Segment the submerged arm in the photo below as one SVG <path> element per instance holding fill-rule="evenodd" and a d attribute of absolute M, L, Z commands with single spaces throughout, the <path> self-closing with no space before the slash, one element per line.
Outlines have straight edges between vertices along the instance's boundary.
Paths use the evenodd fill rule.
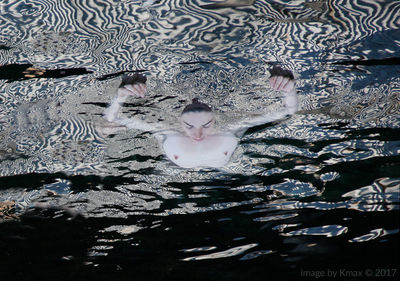
<path fill-rule="evenodd" d="M 121 108 L 128 98 L 129 96 L 140 97 L 144 97 L 146 90 L 146 84 L 145 86 L 146 79 L 144 75 L 135 74 L 134 76 L 128 77 L 124 77 L 121 84 L 118 89 L 117 94 L 109 105 L 104 112 L 104 117 L 107 121 L 112 122 L 113 126 L 109 126 L 117 130 L 126 128 L 152 132 L 154 131 L 161 130 L 162 126 L 146 122 L 140 119 L 135 117 L 131 118 L 125 118 L 121 116 L 120 112 Z"/>
<path fill-rule="evenodd" d="M 271 71 L 270 84 L 273 89 L 281 92 L 284 96 L 284 106 L 285 106 L 282 110 L 274 112 L 261 114 L 257 116 L 245 119 L 236 124 L 232 129 L 231 132 L 238 136 L 244 134 L 247 129 L 282 119 L 288 116 L 292 115 L 296 113 L 298 109 L 298 97 L 296 91 L 295 85 L 295 81 L 293 75 L 290 71 L 284 70 L 278 67 L 274 67 Z"/>

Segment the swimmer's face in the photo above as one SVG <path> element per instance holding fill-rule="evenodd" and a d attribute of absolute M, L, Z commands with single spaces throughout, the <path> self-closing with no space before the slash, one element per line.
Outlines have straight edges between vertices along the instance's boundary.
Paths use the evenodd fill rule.
<path fill-rule="evenodd" d="M 198 142 L 204 140 L 208 136 L 214 132 L 215 116 L 213 112 L 199 111 L 201 112 L 187 112 L 181 115 L 181 122 L 184 130 L 187 135 L 193 140 Z"/>

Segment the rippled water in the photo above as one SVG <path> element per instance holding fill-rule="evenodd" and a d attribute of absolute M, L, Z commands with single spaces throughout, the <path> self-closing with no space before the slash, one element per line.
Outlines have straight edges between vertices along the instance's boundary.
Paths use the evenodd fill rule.
<path fill-rule="evenodd" d="M 321 0 L 317 1 L 258 1 L 243 7 L 204 7 L 212 1 L 195 0 L 69 1 L 64 0 L 4 1 L 0 6 L 0 257 L 0 275 L 20 280 L 51 279 L 152 280 L 266 280 L 270 278 L 311 278 L 336 272 L 341 278 L 399 277 L 400 102 L 400 2 L 392 0 L 372 1 Z M 150 134 L 132 130 L 105 137 L 95 130 L 104 123 L 102 112 L 115 93 L 122 73 L 140 70 L 148 77 L 149 98 L 128 102 L 123 111 L 145 118 L 174 122 L 187 101 L 197 96 L 219 110 L 221 127 L 254 112 L 275 110 L 281 98 L 267 88 L 268 70 L 275 63 L 294 71 L 297 77 L 301 109 L 293 118 L 248 130 L 228 166 L 221 169 L 181 169 L 168 161 Z"/>

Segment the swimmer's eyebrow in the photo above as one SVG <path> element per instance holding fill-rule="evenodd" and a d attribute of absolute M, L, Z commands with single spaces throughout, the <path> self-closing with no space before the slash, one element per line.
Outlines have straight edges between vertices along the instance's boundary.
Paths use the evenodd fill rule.
<path fill-rule="evenodd" d="M 202 126 L 206 126 L 210 124 L 214 119 L 212 118 L 210 121 L 202 125 Z"/>
<path fill-rule="evenodd" d="M 211 120 L 206 123 L 200 126 L 206 126 L 210 124 L 214 119 L 213 117 Z M 194 127 L 193 126 L 193 125 L 188 123 L 184 121 L 183 121 L 186 125 Z"/>
<path fill-rule="evenodd" d="M 193 127 L 194 126 L 190 124 L 184 121 L 183 121 L 186 125 L 191 126 Z"/>

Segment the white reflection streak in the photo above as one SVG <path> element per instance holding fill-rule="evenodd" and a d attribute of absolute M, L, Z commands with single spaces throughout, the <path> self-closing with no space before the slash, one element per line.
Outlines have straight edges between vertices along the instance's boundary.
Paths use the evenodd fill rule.
<path fill-rule="evenodd" d="M 349 240 L 350 243 L 359 242 L 365 242 L 376 239 L 377 238 L 388 235 L 397 233 L 400 231 L 397 229 L 388 231 L 382 228 L 378 228 L 380 229 L 375 229 L 370 231 L 369 233 Z"/>
<path fill-rule="evenodd" d="M 202 255 L 194 257 L 189 257 L 181 260 L 184 261 L 193 261 L 198 260 L 215 259 L 236 256 L 254 247 L 258 246 L 258 244 L 256 243 L 252 243 L 254 244 L 251 244 L 235 247 L 224 251 L 212 253 L 213 254 Z"/>
<path fill-rule="evenodd" d="M 128 235 L 137 232 L 142 229 L 142 227 L 134 225 L 116 225 L 105 228 L 99 232 L 117 232 L 122 235 Z"/>
<path fill-rule="evenodd" d="M 348 200 L 350 204 L 349 208 L 361 211 L 387 211 L 396 209 L 400 200 L 399 196 L 400 192 L 400 183 L 399 179 L 382 178 L 377 180 L 371 185 L 360 188 L 346 193 L 341 196 L 344 197 L 352 197 L 352 199 Z"/>
<path fill-rule="evenodd" d="M 348 228 L 344 226 L 338 225 L 324 225 L 326 226 L 321 226 L 306 228 L 301 229 L 292 231 L 287 233 L 281 233 L 282 236 L 290 236 L 307 235 L 320 236 L 333 237 L 341 235 L 347 232 Z"/>
<path fill-rule="evenodd" d="M 271 221 L 282 220 L 296 217 L 299 215 L 296 213 L 291 213 L 293 214 L 288 214 L 278 215 L 270 216 L 255 218 L 254 221 L 262 222 L 266 222 Z"/>
<path fill-rule="evenodd" d="M 346 141 L 339 143 L 334 144 L 324 147 L 318 154 L 319 156 L 330 153 L 336 155 L 336 158 L 331 157 L 331 158 L 324 161 L 325 164 L 330 165 L 346 162 L 365 160 L 377 157 L 394 156 L 399 154 L 400 150 L 392 147 L 393 143 L 389 141 L 369 140 L 352 140 L 350 141 Z"/>
<path fill-rule="evenodd" d="M 196 203 L 192 202 L 178 204 L 179 208 L 175 208 L 170 210 L 167 210 L 163 213 L 159 215 L 185 214 L 189 214 L 207 212 L 211 211 L 224 210 L 230 208 L 246 205 L 252 205 L 260 202 L 261 199 L 256 198 L 251 200 L 239 202 L 230 202 L 216 203 L 206 207 L 196 207 Z"/>
<path fill-rule="evenodd" d="M 316 209 L 319 210 L 331 210 L 344 208 L 367 212 L 378 211 L 390 211 L 399 208 L 398 204 L 400 201 L 400 183 L 399 179 L 382 178 L 377 180 L 371 185 L 360 188 L 343 194 L 342 197 L 352 197 L 348 200 L 340 202 L 327 202 L 323 201 L 305 202 L 296 201 L 278 202 L 271 204 L 267 204 L 262 206 L 258 206 L 258 208 L 264 208 L 269 211 L 278 210 Z"/>
<path fill-rule="evenodd" d="M 209 251 L 217 249 L 217 247 L 213 246 L 208 246 L 204 247 L 200 247 L 188 249 L 183 249 L 179 251 L 181 251 L 187 253 L 196 252 Z"/>

